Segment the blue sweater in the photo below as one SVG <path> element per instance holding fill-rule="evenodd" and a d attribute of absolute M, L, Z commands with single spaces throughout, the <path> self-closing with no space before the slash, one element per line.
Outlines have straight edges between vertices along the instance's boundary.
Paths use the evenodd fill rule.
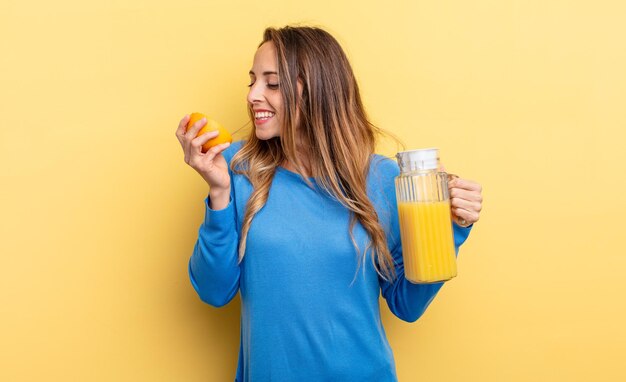
<path fill-rule="evenodd" d="M 315 183 L 312 190 L 298 174 L 279 167 L 272 182 L 267 203 L 254 218 L 248 235 L 246 252 L 241 265 L 237 264 L 239 235 L 247 202 L 253 188 L 245 176 L 231 173 L 231 198 L 227 207 L 221 210 L 210 210 L 209 198 L 205 200 L 206 215 L 189 263 L 189 277 L 194 288 L 203 301 L 215 307 L 226 305 L 239 291 L 241 295 L 241 339 L 236 382 L 306 381 L 378 382 L 397 381 L 394 359 L 382 323 L 378 304 L 381 291 L 392 313 L 404 321 L 413 322 L 420 317 L 444 283 L 422 285 L 409 283 L 404 277 L 394 181 L 399 172 L 395 161 L 376 155 L 372 157 L 368 181 L 368 194 L 375 206 L 387 237 L 389 247 L 395 261 L 398 279 L 392 284 L 377 276 L 369 252 L 357 271 L 358 259 L 349 234 L 349 211 L 319 189 Z M 471 228 L 462 228 L 454 224 L 455 250 L 466 240 Z M 362 252 L 369 236 L 358 222 L 354 228 L 354 236 Z M 229 164 L 234 154 L 241 148 L 242 142 L 235 142 L 223 154 Z"/>

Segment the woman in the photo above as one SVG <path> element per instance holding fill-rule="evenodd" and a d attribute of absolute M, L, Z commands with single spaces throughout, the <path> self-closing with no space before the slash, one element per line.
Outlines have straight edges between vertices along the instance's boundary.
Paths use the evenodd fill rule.
<path fill-rule="evenodd" d="M 285 27 L 280 29 L 267 28 L 254 58 L 247 100 L 254 129 L 246 141 L 215 146 L 204 154 L 200 151 L 203 143 L 216 136 L 217 131 L 195 137 L 206 121 L 199 121 L 185 132 L 189 116 L 182 118 L 176 133 L 184 150 L 186 162 L 206 180 L 210 188 L 206 204 L 206 216 L 188 266 L 191 283 L 202 300 L 216 308 L 227 304 L 239 291 L 241 295 L 241 341 L 236 381 L 397 381 L 395 363 L 381 322 L 378 300 L 381 291 L 391 311 L 402 320 L 413 322 L 419 318 L 444 283 L 420 285 L 408 282 L 404 276 L 393 178 L 400 173 L 395 162 L 374 154 L 376 129 L 367 119 L 351 67 L 341 47 L 331 35 L 319 28 Z M 464 242 L 481 209 L 480 185 L 456 178 L 450 185 L 456 250 Z"/>

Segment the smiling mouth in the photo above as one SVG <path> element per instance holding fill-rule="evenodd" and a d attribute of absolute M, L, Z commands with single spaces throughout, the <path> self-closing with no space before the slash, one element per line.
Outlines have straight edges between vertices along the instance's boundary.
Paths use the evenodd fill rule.
<path fill-rule="evenodd" d="M 256 112 L 255 115 L 255 120 L 260 121 L 265 121 L 270 119 L 276 114 L 272 112 L 263 111 L 265 112 Z"/>

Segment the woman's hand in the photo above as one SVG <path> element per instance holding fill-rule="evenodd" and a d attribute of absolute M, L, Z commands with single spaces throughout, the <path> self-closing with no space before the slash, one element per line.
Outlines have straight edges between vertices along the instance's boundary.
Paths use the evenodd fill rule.
<path fill-rule="evenodd" d="M 228 165 L 221 153 L 231 144 L 225 143 L 214 146 L 205 153 L 202 153 L 202 145 L 209 140 L 216 137 L 220 131 L 213 131 L 205 133 L 196 138 L 197 133 L 206 123 L 206 119 L 204 118 L 197 122 L 187 130 L 186 127 L 191 116 L 187 115 L 180 122 L 176 134 L 183 149 L 185 162 L 200 174 L 210 187 L 212 209 L 215 202 L 221 207 L 225 207 L 221 201 L 228 203 L 230 192 L 230 177 L 228 171 Z M 216 197 L 219 201 L 212 198 Z"/>
<path fill-rule="evenodd" d="M 482 207 L 482 188 L 480 184 L 472 181 L 453 176 L 453 179 L 448 182 L 451 206 L 452 217 L 455 222 L 462 227 L 466 227 L 478 221 Z"/>

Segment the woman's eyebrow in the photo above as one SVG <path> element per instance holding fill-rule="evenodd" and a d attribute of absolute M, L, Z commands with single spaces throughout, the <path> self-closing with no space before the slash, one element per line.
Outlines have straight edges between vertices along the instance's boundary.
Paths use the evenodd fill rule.
<path fill-rule="evenodd" d="M 273 71 L 266 71 L 261 74 L 266 75 L 278 74 L 277 72 Z M 251 70 L 250 69 L 249 74 L 254 75 L 256 74 Z"/>

